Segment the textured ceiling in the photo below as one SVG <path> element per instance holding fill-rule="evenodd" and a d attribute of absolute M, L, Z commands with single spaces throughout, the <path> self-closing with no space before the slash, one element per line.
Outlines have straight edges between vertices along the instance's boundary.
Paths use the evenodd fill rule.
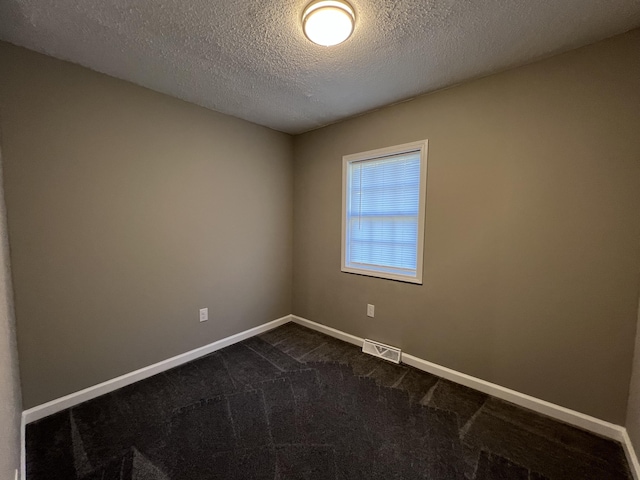
<path fill-rule="evenodd" d="M 0 38 L 212 109 L 290 133 L 299 133 L 375 108 L 593 42 L 640 26 L 640 0 L 350 0 L 358 15 L 354 35 L 344 44 L 329 48 L 316 46 L 304 38 L 299 19 L 308 0 L 29 0 L 0 0 Z"/>

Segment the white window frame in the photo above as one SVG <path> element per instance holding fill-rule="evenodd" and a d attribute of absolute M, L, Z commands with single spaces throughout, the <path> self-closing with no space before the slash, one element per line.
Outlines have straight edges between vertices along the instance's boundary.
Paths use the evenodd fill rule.
<path fill-rule="evenodd" d="M 414 142 L 343 156 L 342 207 L 342 236 L 341 259 L 341 271 L 356 274 L 417 284 L 423 284 L 424 237 L 426 209 L 427 166 L 428 139 Z M 420 181 L 417 250 L 416 276 L 397 274 L 368 269 L 351 267 L 346 265 L 347 219 L 348 168 L 351 163 L 381 158 L 411 152 L 420 152 Z"/>

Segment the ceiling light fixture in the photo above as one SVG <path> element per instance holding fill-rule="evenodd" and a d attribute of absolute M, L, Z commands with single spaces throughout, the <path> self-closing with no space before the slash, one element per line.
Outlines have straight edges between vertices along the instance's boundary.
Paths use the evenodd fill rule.
<path fill-rule="evenodd" d="M 353 31 L 355 20 L 355 14 L 353 8 L 346 2 L 339 0 L 316 0 L 309 4 L 304 11 L 303 16 L 303 26 L 304 32 L 309 40 L 319 45 L 326 46 L 331 46 L 339 44 L 348 39 Z"/>

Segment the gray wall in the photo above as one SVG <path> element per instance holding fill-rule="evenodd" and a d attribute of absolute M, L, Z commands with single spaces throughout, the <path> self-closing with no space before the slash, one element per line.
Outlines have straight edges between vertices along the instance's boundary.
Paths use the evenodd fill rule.
<path fill-rule="evenodd" d="M 15 332 L 15 324 L 11 283 L 9 253 L 3 188 L 2 183 L 2 153 L 0 150 L 0 479 L 13 479 L 15 470 L 20 467 L 20 425 L 22 409 Z"/>
<path fill-rule="evenodd" d="M 639 305 L 638 316 L 638 325 L 636 333 L 635 347 L 635 351 L 633 359 L 633 367 L 630 385 L 630 391 L 627 410 L 626 427 L 635 449 L 637 453 L 640 453 L 640 307 Z"/>
<path fill-rule="evenodd" d="M 638 301 L 640 249 L 640 29 L 554 58 L 406 102 L 294 138 L 294 314 L 355 334 L 402 347 L 406 352 L 457 370 L 621 425 L 625 418 Z M 428 179 L 424 285 L 419 286 L 340 272 L 341 220 L 341 156 L 348 154 L 429 138 Z M 366 303 L 376 304 L 376 319 L 366 317 Z"/>
<path fill-rule="evenodd" d="M 296 137 L 293 147 L 289 136 L 218 114 L 79 67 L 0 43 L 0 122 L 24 401 L 27 408 L 161 360 L 292 312 L 352 333 L 401 346 L 407 352 L 493 382 L 618 423 L 624 422 L 636 322 L 640 260 L 640 88 L 639 30 L 558 57 L 427 96 Z M 347 154 L 427 138 L 430 143 L 424 286 L 419 286 L 340 273 L 341 156 Z M 197 318 L 198 308 L 209 306 L 211 321 L 200 324 Z M 367 319 L 365 303 L 376 304 L 376 319 Z"/>
<path fill-rule="evenodd" d="M 7 205 L 24 405 L 28 408 L 181 353 L 291 313 L 292 267 L 292 142 L 289 136 L 195 106 L 76 66 L 5 44 L 0 44 L 0 107 Z M 209 307 L 209 322 L 198 322 L 198 308 Z"/>

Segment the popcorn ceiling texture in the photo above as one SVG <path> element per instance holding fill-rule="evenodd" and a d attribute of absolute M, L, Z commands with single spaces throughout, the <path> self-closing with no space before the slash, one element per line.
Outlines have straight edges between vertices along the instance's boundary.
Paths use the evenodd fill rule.
<path fill-rule="evenodd" d="M 263 2 L 240 0 L 5 0 L 0 3 L 0 38 L 7 41 L 225 113 L 289 133 L 299 133 L 388 104 L 584 45 L 640 26 L 640 0 L 482 0 L 350 0 L 358 16 L 353 36 L 344 44 L 330 48 L 315 46 L 303 36 L 300 19 L 308 0 L 274 0 Z"/>

